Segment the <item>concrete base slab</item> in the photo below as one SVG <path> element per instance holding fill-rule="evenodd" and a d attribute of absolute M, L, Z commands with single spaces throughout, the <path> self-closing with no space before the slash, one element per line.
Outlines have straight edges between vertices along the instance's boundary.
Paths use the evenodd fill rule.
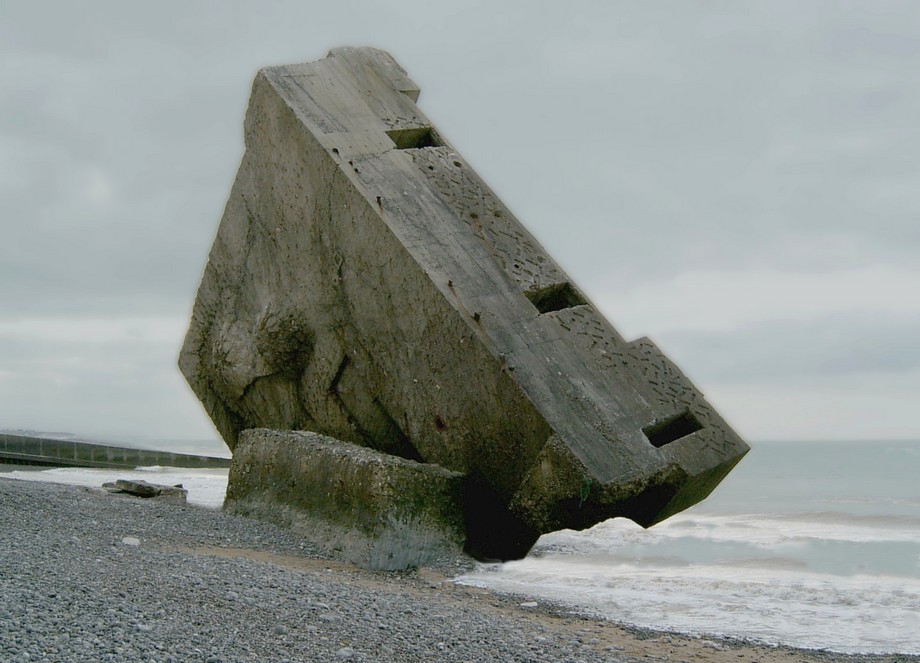
<path fill-rule="evenodd" d="M 310 432 L 259 429 L 243 431 L 232 461 L 225 510 L 285 525 L 299 532 L 306 539 L 329 550 L 341 558 L 370 569 L 393 570 L 428 564 L 445 555 L 454 555 L 463 549 L 464 529 L 461 506 L 464 476 L 435 465 L 418 463 Z"/>

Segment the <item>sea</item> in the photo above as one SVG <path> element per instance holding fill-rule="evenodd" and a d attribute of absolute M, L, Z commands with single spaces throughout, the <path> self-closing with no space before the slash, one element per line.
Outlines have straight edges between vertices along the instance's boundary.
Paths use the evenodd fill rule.
<path fill-rule="evenodd" d="M 581 532 L 566 530 L 543 536 L 526 559 L 498 564 L 483 564 L 455 581 L 515 595 L 626 624 L 701 636 L 718 636 L 846 653 L 883 653 L 920 654 L 920 441 L 865 441 L 861 442 L 760 442 L 705 501 L 647 530 L 623 519 L 613 519 Z M 153 467 L 137 469 L 131 476 L 159 483 L 183 483 L 189 490 L 189 502 L 219 509 L 225 492 L 227 471 Z M 54 469 L 42 471 L 13 470 L 0 476 L 98 486 L 101 482 L 126 477 L 125 471 Z"/>

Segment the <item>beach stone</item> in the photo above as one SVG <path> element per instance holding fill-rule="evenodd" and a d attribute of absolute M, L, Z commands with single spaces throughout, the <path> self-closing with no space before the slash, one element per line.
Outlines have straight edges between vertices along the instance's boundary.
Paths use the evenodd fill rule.
<path fill-rule="evenodd" d="M 245 121 L 245 152 L 209 256 L 178 365 L 236 458 L 248 429 L 307 430 L 403 458 L 439 466 L 467 477 L 462 504 L 467 549 L 481 558 L 523 557 L 540 534 L 564 528 L 582 529 L 619 515 L 647 527 L 705 498 L 749 449 L 685 376 L 647 338 L 625 341 L 416 105 L 419 89 L 387 52 L 366 48 L 341 48 L 314 63 L 264 68 L 256 76 Z M 252 458 L 262 447 L 254 445 L 246 461 L 264 468 L 255 474 L 232 470 L 229 491 L 237 496 L 251 492 L 245 483 L 286 468 Z M 318 495 L 309 503 L 288 489 L 283 497 L 327 516 L 337 503 Z M 351 468 L 339 464 L 336 476 L 347 483 Z"/>

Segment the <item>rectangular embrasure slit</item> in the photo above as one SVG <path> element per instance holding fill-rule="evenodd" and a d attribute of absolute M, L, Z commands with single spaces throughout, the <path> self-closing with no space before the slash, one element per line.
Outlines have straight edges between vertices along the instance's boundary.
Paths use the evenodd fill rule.
<path fill-rule="evenodd" d="M 659 448 L 678 440 L 702 429 L 702 425 L 696 417 L 688 410 L 680 414 L 655 423 L 642 429 L 643 433 L 652 445 Z"/>
<path fill-rule="evenodd" d="M 428 147 L 438 147 L 443 145 L 443 143 L 431 127 L 416 127 L 418 128 L 397 129 L 386 132 L 388 136 L 393 142 L 397 149 L 414 149 Z"/>
<path fill-rule="evenodd" d="M 538 310 L 541 314 L 586 304 L 585 300 L 569 282 L 561 282 L 523 293 Z"/>

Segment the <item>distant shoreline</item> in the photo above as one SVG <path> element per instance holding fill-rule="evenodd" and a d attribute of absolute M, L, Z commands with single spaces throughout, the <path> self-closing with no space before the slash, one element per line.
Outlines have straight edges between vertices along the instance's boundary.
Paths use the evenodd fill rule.
<path fill-rule="evenodd" d="M 0 432 L 0 462 L 14 464 L 18 463 L 54 467 L 98 468 L 109 469 L 132 469 L 143 466 L 165 466 L 189 468 L 229 468 L 231 462 L 230 458 L 130 447 L 116 446 L 72 438 L 66 439 L 41 436 L 38 437 Z"/>

